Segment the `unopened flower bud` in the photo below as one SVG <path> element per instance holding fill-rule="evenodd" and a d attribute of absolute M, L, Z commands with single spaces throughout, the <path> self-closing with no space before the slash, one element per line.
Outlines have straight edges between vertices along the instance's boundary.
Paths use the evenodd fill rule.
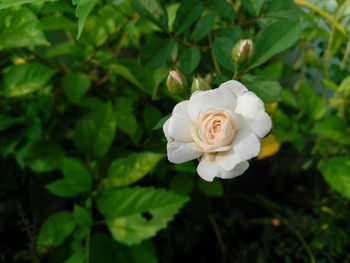
<path fill-rule="evenodd" d="M 187 86 L 187 81 L 185 77 L 180 72 L 176 70 L 172 70 L 171 72 L 170 70 L 167 80 L 167 86 L 170 93 L 175 94 L 180 94 L 184 92 Z"/>
<path fill-rule="evenodd" d="M 250 39 L 247 39 L 243 40 L 239 40 L 236 44 L 232 50 L 232 57 L 235 62 L 239 64 L 244 64 L 250 60 L 252 58 L 253 54 L 253 44 L 251 40 Z"/>
<path fill-rule="evenodd" d="M 193 77 L 193 79 L 191 89 L 191 93 L 193 93 L 199 90 L 205 91 L 206 90 L 210 90 L 211 88 L 208 82 L 204 79 L 198 75 L 197 78 Z"/>

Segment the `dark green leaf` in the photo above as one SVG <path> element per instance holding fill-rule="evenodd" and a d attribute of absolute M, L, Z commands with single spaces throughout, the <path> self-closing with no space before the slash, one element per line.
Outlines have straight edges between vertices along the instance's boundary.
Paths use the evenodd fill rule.
<path fill-rule="evenodd" d="M 64 175 L 64 178 L 69 185 L 74 189 L 80 192 L 84 192 L 89 191 L 92 185 L 92 176 L 88 170 L 77 160 L 69 158 L 64 158 L 63 162 L 62 171 Z"/>
<path fill-rule="evenodd" d="M 158 121 L 161 117 L 161 113 L 160 112 L 157 108 L 150 104 L 149 104 L 144 108 L 143 115 L 143 119 L 145 131 L 148 133 L 152 133 L 152 130 L 155 125 L 156 125 Z"/>
<path fill-rule="evenodd" d="M 288 48 L 294 44 L 298 39 L 301 33 L 301 27 L 299 23 L 295 21 L 284 21 L 282 22 L 278 22 L 273 24 L 264 30 L 262 34 L 258 39 L 255 44 L 255 54 L 250 64 L 250 68 L 256 67 L 266 62 L 270 58 L 274 55 Z"/>
<path fill-rule="evenodd" d="M 103 156 L 109 149 L 113 141 L 115 136 L 116 126 L 116 119 L 115 114 L 113 111 L 111 103 L 105 103 L 93 109 L 89 113 L 79 120 L 75 129 L 74 136 L 74 141 L 75 145 L 81 152 L 93 154 L 94 156 L 99 157 Z"/>
<path fill-rule="evenodd" d="M 176 175 L 171 179 L 170 183 L 169 188 L 176 193 L 183 195 L 187 195 L 191 193 L 193 189 L 194 185 L 194 177 L 195 176 L 191 175 L 182 174 L 181 173 Z"/>
<path fill-rule="evenodd" d="M 76 225 L 76 220 L 75 222 L 73 215 L 69 212 L 63 211 L 54 214 L 48 217 L 45 221 L 41 227 L 37 240 L 37 247 L 57 246 L 61 244 L 65 238 L 71 234 L 74 229 Z"/>
<path fill-rule="evenodd" d="M 254 16 L 258 16 L 263 5 L 265 1 L 266 0 L 243 0 L 245 1 L 241 1 L 242 5 L 242 6 L 246 12 L 247 11 L 250 15 Z"/>
<path fill-rule="evenodd" d="M 106 218 L 108 226 L 114 238 L 120 242 L 128 245 L 140 243 L 143 240 L 153 236 L 161 229 L 166 227 L 168 222 L 172 220 L 174 216 L 184 204 L 188 201 L 188 197 L 178 195 L 163 189 L 155 189 L 151 187 L 133 187 L 135 188 L 113 189 L 105 190 L 97 200 L 97 205 L 99 210 Z"/>
<path fill-rule="evenodd" d="M 200 190 L 204 193 L 209 196 L 219 196 L 223 195 L 223 188 L 222 183 L 219 179 L 218 181 L 217 179 L 212 182 L 207 182 L 201 179 L 198 182 L 198 186 Z"/>
<path fill-rule="evenodd" d="M 214 26 L 215 20 L 215 16 L 212 12 L 201 17 L 197 23 L 191 35 L 191 39 L 198 41 L 200 40 L 209 34 Z"/>
<path fill-rule="evenodd" d="M 34 4 L 35 3 L 41 3 L 47 1 L 52 1 L 50 0 L 0 0 L 0 9 L 2 9 L 25 4 L 30 3 Z"/>
<path fill-rule="evenodd" d="M 139 245 L 127 246 L 121 244 L 112 239 L 111 237 L 105 234 L 97 232 L 93 235 L 91 239 L 90 260 L 91 263 L 117 263 L 156 263 L 158 262 L 153 248 L 151 243 L 143 243 Z"/>
<path fill-rule="evenodd" d="M 268 79 L 262 76 L 255 76 L 247 74 L 242 78 L 242 81 L 247 88 L 258 96 L 266 103 L 270 103 L 279 101 L 280 96 L 281 88 L 280 84 L 276 81 Z"/>
<path fill-rule="evenodd" d="M 323 117 L 327 109 L 323 106 L 321 98 L 318 96 L 310 86 L 304 83 L 302 83 L 300 87 L 299 94 L 299 102 L 301 111 L 305 114 L 315 119 L 319 119 Z"/>
<path fill-rule="evenodd" d="M 199 49 L 197 47 L 193 47 L 193 48 L 186 49 L 181 53 L 180 58 L 180 66 L 179 66 L 182 72 L 186 74 L 190 74 L 198 65 L 200 61 L 201 54 Z"/>
<path fill-rule="evenodd" d="M 85 261 L 85 254 L 81 252 L 77 252 L 75 253 L 66 261 L 64 262 L 67 263 L 84 263 Z"/>
<path fill-rule="evenodd" d="M 139 180 L 149 173 L 164 156 L 163 154 L 148 152 L 138 153 L 130 154 L 129 156 L 117 159 L 112 162 L 108 170 L 108 180 L 112 186 L 125 186 L 135 182 Z"/>
<path fill-rule="evenodd" d="M 281 92 L 281 98 L 282 102 L 292 107 L 297 108 L 297 102 L 295 98 L 293 93 L 290 91 L 286 89 L 282 89 Z"/>
<path fill-rule="evenodd" d="M 170 58 L 171 54 L 173 48 L 175 43 L 174 39 L 170 38 L 166 39 L 163 39 L 156 37 L 154 38 L 153 38 L 143 47 L 141 55 L 142 64 L 144 64 L 147 68 L 152 69 L 158 68 L 159 67 L 165 64 L 168 59 Z"/>
<path fill-rule="evenodd" d="M 56 72 L 56 71 L 48 67 L 41 64 L 35 63 L 24 63 L 26 64 L 17 65 L 13 66 L 4 76 L 3 83 L 4 95 L 11 98 L 16 97 L 24 96 L 40 89 L 47 83 Z"/>
<path fill-rule="evenodd" d="M 46 186 L 47 189 L 52 193 L 59 196 L 64 197 L 73 197 L 79 194 L 80 192 L 79 190 L 75 189 L 64 179 L 59 179 L 47 185 Z"/>
<path fill-rule="evenodd" d="M 346 125 L 345 120 L 337 116 L 331 116 L 323 119 L 317 124 L 315 128 L 312 129 L 312 133 L 316 133 L 343 144 L 350 144 L 350 140 L 347 136 Z"/>
<path fill-rule="evenodd" d="M 77 39 L 79 39 L 81 34 L 83 30 L 86 19 L 91 11 L 98 2 L 98 0 L 72 0 L 73 5 L 76 5 L 76 17 L 79 19 L 78 24 L 78 32 Z"/>
<path fill-rule="evenodd" d="M 93 224 L 93 221 L 90 213 L 84 208 L 80 206 L 75 204 L 73 213 L 74 217 L 78 224 L 82 226 L 89 227 Z"/>
<path fill-rule="evenodd" d="M 165 116 L 157 122 L 158 123 L 154 126 L 153 130 L 162 129 L 162 128 L 164 124 L 171 116 L 171 114 L 169 114 Z"/>
<path fill-rule="evenodd" d="M 5 130 L 9 128 L 13 125 L 26 119 L 22 118 L 15 118 L 10 116 L 4 115 L 0 115 L 0 131 L 1 131 Z"/>
<path fill-rule="evenodd" d="M 234 70 L 234 63 L 232 59 L 232 51 L 233 47 L 235 44 L 239 39 L 240 32 L 240 28 L 238 27 L 226 27 L 221 31 L 217 37 L 215 37 L 213 44 L 213 50 L 214 54 L 217 59 L 219 64 L 231 72 L 235 71 Z"/>
<path fill-rule="evenodd" d="M 136 78 L 132 73 L 129 68 L 119 64 L 112 64 L 110 65 L 109 65 L 108 69 L 114 73 L 120 75 L 131 83 L 138 87 L 138 88 L 143 89 L 143 87 L 142 85 Z"/>
<path fill-rule="evenodd" d="M 211 9 L 218 15 L 224 18 L 228 19 L 232 21 L 235 19 L 235 12 L 233 8 L 233 5 L 229 3 L 225 0 L 210 0 L 209 4 Z"/>
<path fill-rule="evenodd" d="M 133 113 L 133 101 L 131 98 L 127 97 L 118 97 L 116 100 L 116 112 L 117 128 L 132 137 L 134 136 L 136 132 L 138 127 L 138 123 L 136 118 L 134 114 Z"/>
<path fill-rule="evenodd" d="M 44 16 L 40 21 L 39 27 L 41 30 L 48 31 L 52 31 L 65 30 L 65 31 L 69 30 L 74 29 L 76 25 L 75 24 L 73 21 L 64 16 Z"/>
<path fill-rule="evenodd" d="M 176 18 L 173 25 L 173 30 L 176 35 L 180 35 L 181 34 L 193 24 L 201 15 L 204 10 L 204 6 L 199 2 L 196 0 L 185 0 L 187 1 L 183 1 L 178 10 L 176 14 Z"/>
<path fill-rule="evenodd" d="M 6 48 L 31 47 L 38 45 L 49 45 L 49 43 L 47 42 L 43 33 L 39 28 L 39 22 L 36 16 L 28 8 L 22 8 L 11 14 L 6 17 L 6 22 L 4 25 L 0 25 L 0 50 Z"/>
<path fill-rule="evenodd" d="M 131 6 L 134 10 L 148 19 L 157 25 L 166 32 L 168 29 L 168 22 L 167 13 L 163 6 L 162 6 L 158 0 L 132 0 L 131 2 Z"/>
<path fill-rule="evenodd" d="M 330 159 L 321 161 L 318 166 L 324 178 L 330 186 L 345 197 L 350 199 L 350 158 L 342 157 L 334 157 Z"/>
<path fill-rule="evenodd" d="M 34 172 L 38 173 L 42 173 L 47 172 L 60 168 L 62 159 L 64 155 L 64 151 L 60 145 L 53 141 L 38 141 L 32 144 L 31 144 L 26 155 L 25 154 L 24 161 L 25 165 L 29 166 Z"/>
<path fill-rule="evenodd" d="M 82 73 L 69 73 L 63 77 L 62 80 L 62 85 L 65 92 L 69 100 L 74 103 L 79 103 L 82 98 L 86 92 L 87 92 L 91 85 L 91 82 L 88 76 Z"/>

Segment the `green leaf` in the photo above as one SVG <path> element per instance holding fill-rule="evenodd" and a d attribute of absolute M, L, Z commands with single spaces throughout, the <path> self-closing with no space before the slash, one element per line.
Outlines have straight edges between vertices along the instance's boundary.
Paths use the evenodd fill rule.
<path fill-rule="evenodd" d="M 47 83 L 56 72 L 56 71 L 48 67 L 41 64 L 35 63 L 26 63 L 24 64 L 16 65 L 10 68 L 10 70 L 6 73 L 4 77 L 3 82 L 4 95 L 9 98 L 18 97 L 24 96 L 40 89 Z"/>
<path fill-rule="evenodd" d="M 80 161 L 70 158 L 64 158 L 62 167 L 62 171 L 64 175 L 64 178 L 69 185 L 74 189 L 80 192 L 80 193 L 85 192 L 90 190 L 92 185 L 92 176 L 91 174 Z"/>
<path fill-rule="evenodd" d="M 64 262 L 67 263 L 84 263 L 85 261 L 85 254 L 81 252 L 77 252 L 75 253 L 66 261 Z"/>
<path fill-rule="evenodd" d="M 108 172 L 108 180 L 112 186 L 125 186 L 135 182 L 139 180 L 149 173 L 157 164 L 164 156 L 163 154 L 148 152 L 144 152 L 138 153 L 131 154 L 126 157 L 120 158 L 113 161 L 109 167 Z"/>
<path fill-rule="evenodd" d="M 93 221 L 90 213 L 84 208 L 76 204 L 75 203 L 73 214 L 75 219 L 79 225 L 86 227 L 90 227 L 93 223 Z"/>
<path fill-rule="evenodd" d="M 133 101 L 131 98 L 127 97 L 118 97 L 116 100 L 116 114 L 117 128 L 132 137 L 134 136 L 136 132 L 138 127 L 138 123 L 136 118 L 134 114 L 133 113 Z"/>
<path fill-rule="evenodd" d="M 158 0 L 132 0 L 131 3 L 131 8 L 160 27 L 162 29 L 165 31 L 169 30 L 168 29 L 168 19 L 166 10 L 164 8 Z"/>
<path fill-rule="evenodd" d="M 153 131 L 154 130 L 162 129 L 162 128 L 164 124 L 171 116 L 171 114 L 169 114 L 165 116 L 157 122 L 157 124 L 153 127 Z"/>
<path fill-rule="evenodd" d="M 281 21 L 271 25 L 263 31 L 262 35 L 258 39 L 255 44 L 255 54 L 250 63 L 250 68 L 256 67 L 266 62 L 270 58 L 274 55 L 290 47 L 298 40 L 302 30 L 299 22 L 295 21 Z"/>
<path fill-rule="evenodd" d="M 121 244 L 112 239 L 111 237 L 105 234 L 99 232 L 94 234 L 91 238 L 90 261 L 92 263 L 151 263 L 156 263 L 158 262 L 152 243 L 143 243 L 139 245 L 127 246 Z"/>
<path fill-rule="evenodd" d="M 243 0 L 245 1 L 241 1 L 243 9 L 249 13 L 250 15 L 254 16 L 258 16 L 263 5 L 265 1 L 266 0 Z"/>
<path fill-rule="evenodd" d="M 112 64 L 110 65 L 109 65 L 108 69 L 114 73 L 120 75 L 134 85 L 142 90 L 143 88 L 142 84 L 140 83 L 129 69 L 129 68 L 119 64 Z"/>
<path fill-rule="evenodd" d="M 28 149 L 27 153 L 24 157 L 24 161 L 25 165 L 29 166 L 34 172 L 38 173 L 42 173 L 49 172 L 56 169 L 60 168 L 62 159 L 64 155 L 64 152 L 61 146 L 54 141 L 46 141 L 42 140 L 44 141 L 39 141 L 32 143 Z"/>
<path fill-rule="evenodd" d="M 0 115 L 0 131 L 3 131 L 9 128 L 13 125 L 17 123 L 25 120 L 26 119 L 22 117 L 16 118 L 10 116 L 4 115 Z"/>
<path fill-rule="evenodd" d="M 292 107 L 297 108 L 297 102 L 292 92 L 286 89 L 282 89 L 281 92 L 281 99 L 283 103 Z"/>
<path fill-rule="evenodd" d="M 60 179 L 46 185 L 46 188 L 52 193 L 58 196 L 65 197 L 73 197 L 79 195 L 80 191 L 76 189 L 75 189 L 64 179 Z"/>
<path fill-rule="evenodd" d="M 345 197 L 350 199 L 350 159 L 345 157 L 334 157 L 327 160 L 323 160 L 319 163 L 318 167 L 320 170 L 324 178 L 330 186 Z"/>
<path fill-rule="evenodd" d="M 233 8 L 233 5 L 229 3 L 225 0 L 210 0 L 209 3 L 210 8 L 218 15 L 222 17 L 228 19 L 232 21 L 235 19 L 235 12 Z"/>
<path fill-rule="evenodd" d="M 144 128 L 145 132 L 150 133 L 152 133 L 153 132 L 153 128 L 161 117 L 162 116 L 160 112 L 157 107 L 156 107 L 151 104 L 149 104 L 144 108 L 143 113 L 143 118 Z"/>
<path fill-rule="evenodd" d="M 326 111 L 326 109 L 323 105 L 321 98 L 317 95 L 311 87 L 305 83 L 302 83 L 299 90 L 299 103 L 301 111 L 305 114 L 317 120 L 323 117 Z"/>
<path fill-rule="evenodd" d="M 207 182 L 201 179 L 198 182 L 198 186 L 200 190 L 204 193 L 209 196 L 222 196 L 223 194 L 223 188 L 222 183 L 221 181 L 216 179 L 212 182 Z"/>
<path fill-rule="evenodd" d="M 153 236 L 161 229 L 166 227 L 168 222 L 172 220 L 174 216 L 179 210 L 190 198 L 162 189 L 155 189 L 151 187 L 133 187 L 135 188 L 113 189 L 105 190 L 97 200 L 97 205 L 99 210 L 106 218 L 108 227 L 114 238 L 120 242 L 128 245 L 140 243 L 143 240 Z"/>
<path fill-rule="evenodd" d="M 178 10 L 176 14 L 176 18 L 173 25 L 173 30 L 176 35 L 180 35 L 181 34 L 193 24 L 201 15 L 204 10 L 204 6 L 199 2 L 196 0 L 185 0 L 187 1 L 183 1 Z"/>
<path fill-rule="evenodd" d="M 59 16 L 53 15 L 55 16 L 46 16 L 44 17 L 40 20 L 39 29 L 46 31 L 57 31 L 62 30 L 66 31 L 70 30 L 75 29 L 75 25 L 76 26 L 74 22 L 65 16 Z"/>
<path fill-rule="evenodd" d="M 83 30 L 86 19 L 91 11 L 98 2 L 98 0 L 72 0 L 73 5 L 76 5 L 76 17 L 79 19 L 78 24 L 78 32 L 77 39 L 79 39 L 81 34 Z"/>
<path fill-rule="evenodd" d="M 39 45 L 49 45 L 45 38 L 45 36 L 39 28 L 39 22 L 37 18 L 33 12 L 26 8 L 22 7 L 22 8 L 13 13 L 6 16 L 6 22 L 2 26 L 0 23 L 0 50 L 6 48 L 32 47 Z"/>
<path fill-rule="evenodd" d="M 186 49 L 181 53 L 180 58 L 180 66 L 179 66 L 181 71 L 186 74 L 190 74 L 198 65 L 200 61 L 201 54 L 199 49 L 198 47 L 194 47 L 192 48 Z"/>
<path fill-rule="evenodd" d="M 32 4 L 36 3 L 40 3 L 48 1 L 52 1 L 50 0 L 0 0 L 0 10 L 3 9 L 15 6 L 31 3 Z"/>
<path fill-rule="evenodd" d="M 171 180 L 170 183 L 169 188 L 176 193 L 183 195 L 187 195 L 191 193 L 194 187 L 194 176 L 192 175 L 188 175 L 180 173 L 180 174 L 175 175 Z"/>
<path fill-rule="evenodd" d="M 67 97 L 71 102 L 75 103 L 79 103 L 82 98 L 86 92 L 87 92 L 91 85 L 91 82 L 88 76 L 82 73 L 76 73 L 72 72 L 65 75 L 62 79 L 62 86 L 65 92 Z"/>
<path fill-rule="evenodd" d="M 155 69 L 165 64 L 167 60 L 171 57 L 171 53 L 175 43 L 175 40 L 171 38 L 165 39 L 155 37 L 150 40 L 150 41 L 146 43 L 145 47 L 143 47 L 141 54 L 141 58 L 142 64 L 144 64 L 147 68 L 151 69 Z"/>
<path fill-rule="evenodd" d="M 217 37 L 215 37 L 213 44 L 213 50 L 214 54 L 217 59 L 219 64 L 231 72 L 235 71 L 234 70 L 234 63 L 232 59 L 232 55 L 231 55 L 233 47 L 235 44 L 239 39 L 240 32 L 240 28 L 238 27 L 226 27 L 221 31 Z"/>
<path fill-rule="evenodd" d="M 39 233 L 37 240 L 37 247 L 57 246 L 61 244 L 64 240 L 67 237 L 71 234 L 74 229 L 76 225 L 76 221 L 75 221 L 73 216 L 70 212 L 63 211 L 53 214 L 47 218 L 41 227 Z"/>
<path fill-rule="evenodd" d="M 347 136 L 346 125 L 345 120 L 337 116 L 331 116 L 323 119 L 313 128 L 311 132 L 314 133 L 319 134 L 328 138 L 334 141 L 336 141 L 343 144 L 350 144 L 350 140 Z"/>
<path fill-rule="evenodd" d="M 200 40 L 209 34 L 214 26 L 215 22 L 215 16 L 212 12 L 201 17 L 196 24 L 196 25 L 192 33 L 190 38 L 195 41 L 199 41 Z"/>
<path fill-rule="evenodd" d="M 248 74 L 246 74 L 242 79 L 242 81 L 247 88 L 258 96 L 266 103 L 270 103 L 279 101 L 280 96 L 281 88 L 280 84 L 276 81 L 265 78 L 267 77 L 260 76 L 256 76 Z"/>
<path fill-rule="evenodd" d="M 93 15 L 86 19 L 85 26 L 85 30 L 83 35 L 87 38 L 90 43 L 96 47 L 100 47 L 101 46 L 105 43 L 108 38 L 108 34 L 107 29 L 104 23 L 104 19 L 98 16 L 94 15 Z"/>
<path fill-rule="evenodd" d="M 116 125 L 116 119 L 115 114 L 113 111 L 111 103 L 105 103 L 100 105 L 93 109 L 86 115 L 78 121 L 74 134 L 74 143 L 78 150 L 85 153 L 89 153 L 97 157 L 100 157 L 107 153 L 115 137 Z"/>

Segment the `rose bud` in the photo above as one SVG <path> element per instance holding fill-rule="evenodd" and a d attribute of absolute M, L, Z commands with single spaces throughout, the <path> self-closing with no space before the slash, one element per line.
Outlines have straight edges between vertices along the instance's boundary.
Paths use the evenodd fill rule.
<path fill-rule="evenodd" d="M 205 91 L 206 90 L 210 90 L 211 88 L 208 82 L 204 79 L 198 75 L 197 78 L 193 77 L 193 79 L 191 89 L 191 93 L 193 93 L 199 90 Z"/>
<path fill-rule="evenodd" d="M 236 44 L 232 50 L 232 57 L 235 62 L 239 64 L 244 64 L 250 60 L 252 58 L 253 54 L 253 44 L 251 40 L 250 39 L 247 39 L 243 40 L 239 40 Z"/>
<path fill-rule="evenodd" d="M 167 80 L 167 86 L 170 93 L 175 94 L 182 94 L 185 90 L 187 86 L 187 81 L 185 77 L 180 72 L 176 70 L 172 70 L 171 72 L 170 70 Z"/>
<path fill-rule="evenodd" d="M 197 167 L 197 171 L 200 177 L 207 181 L 213 181 L 215 177 L 226 179 L 235 177 L 241 175 L 248 169 L 249 165 L 248 160 L 258 155 L 260 151 L 260 140 L 268 134 L 271 128 L 272 124 L 270 117 L 265 111 L 263 101 L 255 94 L 247 89 L 244 85 L 234 79 L 220 84 L 219 88 L 203 91 L 198 91 L 192 94 L 189 100 L 182 101 L 175 106 L 172 112 L 172 116 L 164 123 L 163 128 L 164 133 L 167 139 L 167 156 L 169 161 L 176 164 L 182 163 L 199 158 L 199 163 Z"/>

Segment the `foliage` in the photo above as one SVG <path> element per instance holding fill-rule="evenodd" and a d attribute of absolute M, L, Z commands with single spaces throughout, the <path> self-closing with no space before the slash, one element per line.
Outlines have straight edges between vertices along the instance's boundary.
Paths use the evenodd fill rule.
<path fill-rule="evenodd" d="M 64 262 L 68 263 L 151 262 L 181 262 L 184 258 L 197 262 L 335 262 L 349 262 L 350 210 L 350 154 L 349 150 L 350 90 L 350 28 L 349 1 L 273 0 L 196 0 L 176 1 L 148 0 L 0 0 L 0 133 L 0 144 L 2 176 L 0 184 L 0 231 L 1 235 L 0 262 Z M 238 178 L 208 183 L 197 177 L 194 162 L 174 165 L 166 161 L 166 141 L 161 129 L 175 103 L 189 98 L 193 77 L 202 76 L 213 88 L 230 79 L 239 80 L 264 101 L 266 109 L 273 119 L 272 133 L 263 140 L 259 160 L 253 160 L 248 171 Z M 253 57 L 241 65 L 232 60 L 232 48 L 241 39 L 251 39 L 255 46 Z M 189 82 L 184 93 L 174 95 L 166 88 L 166 79 L 170 70 L 180 70 Z"/>

